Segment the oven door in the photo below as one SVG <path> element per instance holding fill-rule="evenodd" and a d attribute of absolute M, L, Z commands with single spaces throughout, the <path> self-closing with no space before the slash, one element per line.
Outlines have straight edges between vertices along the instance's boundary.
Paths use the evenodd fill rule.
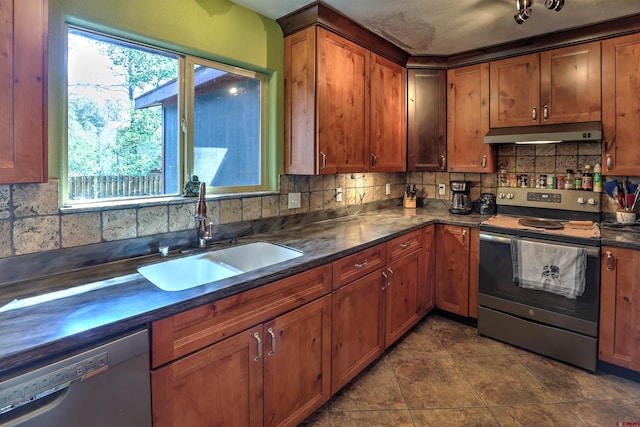
<path fill-rule="evenodd" d="M 513 265 L 511 251 L 511 244 L 514 239 L 524 239 L 519 236 L 481 231 L 480 236 L 479 265 L 479 305 L 523 318 L 595 337 L 598 333 L 599 294 L 600 282 L 600 246 L 584 246 L 559 242 L 555 239 L 549 240 L 526 238 L 525 240 L 554 245 L 585 248 L 587 252 L 587 266 L 584 293 L 575 299 L 545 291 L 522 288 L 515 285 L 513 278 Z"/>

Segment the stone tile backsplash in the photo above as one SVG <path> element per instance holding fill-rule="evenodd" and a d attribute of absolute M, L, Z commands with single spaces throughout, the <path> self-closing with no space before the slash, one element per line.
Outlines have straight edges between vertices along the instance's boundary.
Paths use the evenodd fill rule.
<path fill-rule="evenodd" d="M 144 202 L 134 206 L 96 208 L 58 209 L 58 180 L 52 180 L 45 184 L 0 185 L 0 258 L 100 243 L 195 229 L 193 216 L 195 200 L 178 197 L 167 201 Z M 280 175 L 280 193 L 270 193 L 209 197 L 207 201 L 208 219 L 216 225 L 222 225 L 340 208 L 346 206 L 372 203 L 402 198 L 406 185 L 416 185 L 418 198 L 449 199 L 449 181 L 454 180 L 468 180 L 472 182 L 472 200 L 477 200 L 483 192 L 496 193 L 496 173 L 485 173 L 410 172 L 406 173 L 377 173 L 343 174 L 316 176 Z M 550 145 L 507 145 L 499 147 L 498 163 L 504 167 L 508 174 L 525 173 L 534 180 L 539 174 L 560 173 L 569 168 L 575 170 L 600 160 L 600 143 L 565 143 Z M 301 192 L 301 208 L 288 210 L 288 194 L 292 192 Z M 613 212 L 616 206 L 607 197 L 603 197 L 603 211 Z M 438 184 L 446 184 L 446 196 L 438 196 Z M 336 201 L 336 188 L 342 188 L 343 196 L 341 203 Z M 384 193 L 388 182 L 391 188 L 391 195 Z M 631 182 L 637 182 L 638 177 L 632 177 Z"/>

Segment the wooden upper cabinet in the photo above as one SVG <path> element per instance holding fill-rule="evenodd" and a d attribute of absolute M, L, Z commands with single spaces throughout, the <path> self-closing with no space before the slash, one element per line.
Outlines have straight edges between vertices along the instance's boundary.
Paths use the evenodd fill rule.
<path fill-rule="evenodd" d="M 326 174 L 374 171 L 404 171 L 406 167 L 406 72 L 403 67 L 372 53 L 367 49 L 319 26 L 313 26 L 285 37 L 285 172 L 292 174 Z"/>
<path fill-rule="evenodd" d="M 484 143 L 484 137 L 489 130 L 489 64 L 485 63 L 447 70 L 447 84 L 448 88 L 447 101 L 447 152 L 448 162 L 447 171 L 452 172 L 496 172 L 496 149 L 492 146 Z"/>
<path fill-rule="evenodd" d="M 601 47 L 600 42 L 593 42 L 544 52 L 540 53 L 540 96 L 541 114 L 540 119 L 542 124 L 552 124 L 597 121 L 601 121 Z"/>
<path fill-rule="evenodd" d="M 430 70 L 410 69 L 408 73 L 407 86 L 408 90 L 407 105 L 408 110 L 407 133 L 407 171 L 446 171 L 446 93 L 447 89 L 446 82 L 446 70 Z"/>
<path fill-rule="evenodd" d="M 490 124 L 491 128 L 596 121 L 601 120 L 600 67 L 600 42 L 594 42 L 532 54 L 490 62 Z"/>
<path fill-rule="evenodd" d="M 640 33 L 612 39 L 602 42 L 602 117 L 604 134 L 602 147 L 603 151 L 602 162 L 604 174 L 617 175 L 640 175 L 640 151 L 638 142 L 640 133 L 640 83 L 640 69 L 638 63 L 640 56 Z"/>
<path fill-rule="evenodd" d="M 540 92 L 539 55 L 533 54 L 490 62 L 490 128 L 502 127 L 523 126 L 537 124 L 538 109 Z"/>
<path fill-rule="evenodd" d="M 399 65 L 378 55 L 371 53 L 371 98 L 370 109 L 371 113 L 370 136 L 370 156 L 369 171 L 374 172 L 397 172 L 406 170 L 406 69 Z"/>
<path fill-rule="evenodd" d="M 39 182 L 47 182 L 47 50 L 48 4 L 47 0 L 0 0 L 0 93 L 0 184 Z"/>

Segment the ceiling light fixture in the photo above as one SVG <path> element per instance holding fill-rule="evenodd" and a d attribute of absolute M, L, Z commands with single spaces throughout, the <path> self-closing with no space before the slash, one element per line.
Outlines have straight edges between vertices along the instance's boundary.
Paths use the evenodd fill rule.
<path fill-rule="evenodd" d="M 519 24 L 524 23 L 527 19 L 531 17 L 532 11 L 532 7 L 535 0 L 516 0 L 516 8 L 518 12 L 514 17 L 514 20 Z M 550 10 L 559 11 L 564 7 L 565 0 L 545 0 L 545 7 Z"/>

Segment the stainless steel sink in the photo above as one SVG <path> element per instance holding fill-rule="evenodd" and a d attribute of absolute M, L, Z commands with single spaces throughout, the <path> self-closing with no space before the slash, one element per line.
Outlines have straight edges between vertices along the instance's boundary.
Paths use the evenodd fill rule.
<path fill-rule="evenodd" d="M 303 252 L 276 244 L 262 242 L 258 242 L 239 246 L 235 246 L 223 249 L 140 267 L 136 270 L 159 288 L 166 291 L 178 291 L 188 289 L 205 284 L 221 280 L 301 256 Z"/>

